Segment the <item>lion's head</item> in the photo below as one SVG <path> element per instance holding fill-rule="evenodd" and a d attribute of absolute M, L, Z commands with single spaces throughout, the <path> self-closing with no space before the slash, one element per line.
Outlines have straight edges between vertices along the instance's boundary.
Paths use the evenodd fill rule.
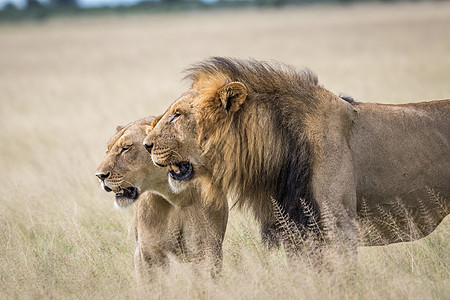
<path fill-rule="evenodd" d="M 151 123 L 155 117 L 150 117 L 129 124 L 123 127 L 121 126 L 117 127 L 116 134 L 112 137 L 108 143 L 106 156 L 96 170 L 96 175 L 99 179 L 103 189 L 108 192 L 115 192 L 115 203 L 120 207 L 125 207 L 134 203 L 141 193 L 148 190 L 163 189 L 167 189 L 166 171 L 149 163 L 150 158 L 149 154 L 142 145 L 142 142 L 151 128 Z"/>
<path fill-rule="evenodd" d="M 159 166 L 168 167 L 170 178 L 171 186 L 179 189 L 185 183 L 194 177 L 200 177 L 208 172 L 204 167 L 204 161 L 203 150 L 208 140 L 207 129 L 211 123 L 215 126 L 220 126 L 226 122 L 245 100 L 246 96 L 246 88 L 242 83 L 234 82 L 220 87 L 215 94 L 208 94 L 205 96 L 200 87 L 187 92 L 174 103 L 169 108 L 161 118 L 154 121 L 154 125 L 158 127 L 153 134 L 147 138 L 144 142 L 148 151 L 152 153 L 152 158 L 154 163 Z M 203 97 L 215 97 L 214 106 L 207 109 L 217 110 L 220 114 L 205 114 L 205 107 L 201 106 Z M 158 143 L 154 144 L 151 139 L 158 136 Z M 207 120 L 204 116 L 212 118 Z M 225 120 L 220 120 L 221 116 Z"/>

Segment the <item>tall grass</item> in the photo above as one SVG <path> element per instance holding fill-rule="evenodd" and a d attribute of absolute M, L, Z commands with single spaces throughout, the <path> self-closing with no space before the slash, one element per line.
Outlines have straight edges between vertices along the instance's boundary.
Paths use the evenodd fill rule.
<path fill-rule="evenodd" d="M 192 271 L 189 265 L 173 260 L 170 272 L 159 271 L 146 289 L 136 287 L 133 262 L 134 238 L 132 227 L 132 210 L 115 210 L 112 195 L 101 190 L 94 175 L 95 168 L 103 157 L 107 141 L 117 126 L 150 114 L 160 114 L 186 87 L 180 81 L 180 71 L 194 61 L 213 55 L 275 59 L 298 66 L 307 66 L 318 73 L 321 83 L 337 93 L 346 92 L 359 100 L 397 103 L 450 97 L 450 62 L 448 58 L 450 17 L 450 5 L 445 2 L 393 5 L 368 5 L 215 13 L 204 13 L 118 18 L 59 20 L 37 24 L 0 25 L 0 197 L 0 299 L 53 298 L 111 298 L 204 299 L 333 299 L 337 298 L 366 299 L 446 299 L 450 293 L 450 225 L 448 216 L 432 235 L 418 241 L 387 246 L 358 248 L 357 275 L 348 275 L 332 252 L 326 258 L 338 267 L 331 269 L 314 262 L 313 255 L 290 256 L 285 249 L 268 249 L 261 243 L 257 227 L 250 215 L 232 209 L 224 245 L 224 262 L 221 276 L 216 280 L 207 279 Z"/>

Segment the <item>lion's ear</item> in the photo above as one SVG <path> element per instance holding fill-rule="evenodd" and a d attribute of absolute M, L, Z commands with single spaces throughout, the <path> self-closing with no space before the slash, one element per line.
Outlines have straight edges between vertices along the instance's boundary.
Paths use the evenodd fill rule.
<path fill-rule="evenodd" d="M 116 127 L 116 133 L 117 133 L 122 130 L 125 126 L 122 126 L 120 125 Z"/>
<path fill-rule="evenodd" d="M 232 82 L 218 89 L 217 94 L 226 112 L 236 112 L 247 98 L 247 89 L 243 83 L 237 82 Z"/>

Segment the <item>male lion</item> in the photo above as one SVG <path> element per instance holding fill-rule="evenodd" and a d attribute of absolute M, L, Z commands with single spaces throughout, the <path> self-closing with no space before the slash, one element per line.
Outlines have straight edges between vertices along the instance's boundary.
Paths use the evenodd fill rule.
<path fill-rule="evenodd" d="M 220 271 L 222 259 L 222 244 L 226 228 L 228 213 L 226 198 L 219 199 L 222 205 L 203 202 L 197 188 L 188 185 L 183 192 L 178 194 L 173 193 L 167 183 L 167 171 L 153 165 L 149 154 L 142 145 L 142 141 L 151 128 L 151 122 L 155 119 L 151 117 L 134 122 L 124 127 L 118 127 L 116 133 L 109 142 L 107 154 L 97 169 L 96 175 L 99 179 L 104 190 L 108 192 L 113 191 L 115 195 L 115 202 L 118 207 L 125 207 L 136 202 L 134 217 L 136 248 L 134 259 L 138 282 L 144 283 L 149 281 L 151 266 L 155 265 L 160 266 L 166 264 L 169 254 L 179 255 L 191 261 L 200 262 L 204 260 L 211 264 L 211 274 L 214 275 Z"/>
<path fill-rule="evenodd" d="M 143 141 L 155 164 L 182 171 L 182 176 L 169 178 L 179 184 L 205 174 L 211 177 L 213 184 L 235 199 L 240 207 L 249 207 L 262 225 L 262 235 L 265 240 L 277 242 L 279 227 L 272 207 L 281 208 L 302 232 L 311 233 L 321 240 L 341 240 L 353 250 L 358 242 L 357 217 L 379 222 L 377 239 L 365 239 L 364 244 L 378 245 L 415 239 L 429 234 L 449 212 L 450 180 L 450 100 L 400 105 L 361 103 L 341 99 L 320 85 L 315 74 L 308 70 L 298 71 L 286 65 L 256 61 L 214 57 L 189 69 L 187 78 L 192 81 L 192 87 L 170 106 L 154 129 Z M 418 230 L 414 235 L 410 229 L 411 225 Z M 430 198 L 430 191 L 439 195 Z"/>

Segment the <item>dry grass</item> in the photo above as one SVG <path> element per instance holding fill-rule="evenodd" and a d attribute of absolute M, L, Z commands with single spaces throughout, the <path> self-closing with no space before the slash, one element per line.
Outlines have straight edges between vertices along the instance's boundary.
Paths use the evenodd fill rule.
<path fill-rule="evenodd" d="M 131 226 L 131 211 L 118 211 L 113 208 L 111 195 L 101 191 L 93 174 L 104 153 L 107 141 L 117 126 L 150 114 L 158 114 L 187 87 L 180 80 L 180 71 L 191 63 L 212 55 L 275 59 L 298 66 L 307 66 L 317 72 L 323 85 L 336 92 L 347 92 L 359 100 L 397 103 L 450 97 L 450 2 L 393 5 L 331 6 L 236 12 L 196 13 L 139 17 L 63 20 L 56 20 L 45 23 L 0 26 L 0 106 L 2 131 L 0 139 L 0 298 L 138 298 L 144 294 L 135 287 L 133 260 L 134 244 Z M 450 294 L 450 221 L 446 219 L 432 235 L 420 241 L 382 247 L 360 248 L 356 277 L 311 266 L 306 256 L 289 263 L 283 250 L 267 251 L 261 244 L 254 224 L 248 216 L 232 210 L 224 248 L 224 267 L 221 278 L 215 282 L 197 279 L 186 265 L 176 263 L 169 274 L 159 273 L 150 286 L 149 292 L 154 298 L 271 299 L 371 298 L 380 299 L 447 299 Z"/>

